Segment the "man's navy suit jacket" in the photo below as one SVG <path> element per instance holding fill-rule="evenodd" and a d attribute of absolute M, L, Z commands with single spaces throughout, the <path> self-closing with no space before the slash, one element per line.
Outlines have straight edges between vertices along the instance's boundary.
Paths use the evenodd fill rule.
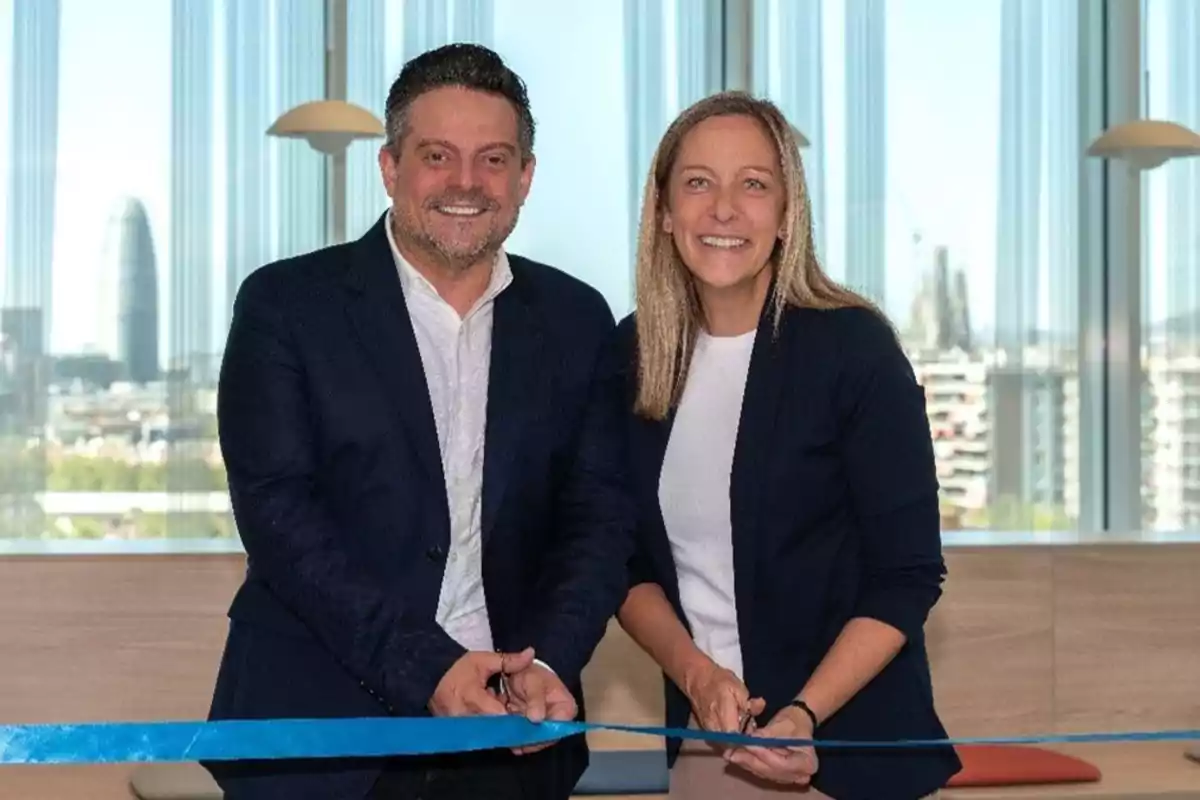
<path fill-rule="evenodd" d="M 220 437 L 236 522 L 248 556 L 248 573 L 230 608 L 231 626 L 209 716 L 214 719 L 421 716 L 443 674 L 465 651 L 434 622 L 451 534 L 439 445 L 422 363 L 382 218 L 361 240 L 262 267 L 246 278 L 238 294 L 220 378 L 218 409 Z M 532 646 L 581 701 L 580 674 L 624 596 L 633 543 L 631 502 L 625 488 L 620 377 L 608 353 L 615 321 L 601 294 L 559 270 L 511 255 L 512 282 L 495 300 L 489 381 L 482 502 L 483 578 L 495 647 L 508 652 Z M 231 797 L 363 797 L 383 764 L 357 760 L 310 763 L 206 764 Z M 586 746 L 577 738 L 514 762 L 536 797 L 565 797 L 588 765 Z"/>

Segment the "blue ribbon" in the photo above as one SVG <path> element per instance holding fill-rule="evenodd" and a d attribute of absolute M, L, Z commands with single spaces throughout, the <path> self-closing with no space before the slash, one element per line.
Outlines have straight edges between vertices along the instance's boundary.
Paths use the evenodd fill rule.
<path fill-rule="evenodd" d="M 599 729 L 670 738 L 701 740 L 734 745 L 805 746 L 814 744 L 822 748 L 923 748 L 975 744 L 1040 744 L 1093 742 L 1200 741 L 1200 729 L 886 741 L 779 739 L 666 727 L 576 722 L 545 722 L 536 724 L 518 716 L 427 718 L 304 719 L 10 725 L 0 726 L 0 764 L 47 764 L 257 760 L 428 755 L 536 745 Z"/>

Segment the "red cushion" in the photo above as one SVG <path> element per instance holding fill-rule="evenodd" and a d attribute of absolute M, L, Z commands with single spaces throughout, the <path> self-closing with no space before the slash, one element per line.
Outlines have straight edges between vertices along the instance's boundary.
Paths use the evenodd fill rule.
<path fill-rule="evenodd" d="M 964 768 L 950 780 L 949 787 L 979 786 L 1002 786 L 1094 782 L 1099 781 L 1101 776 L 1099 769 L 1085 760 L 1048 749 L 1019 745 L 959 745 L 955 747 Z"/>

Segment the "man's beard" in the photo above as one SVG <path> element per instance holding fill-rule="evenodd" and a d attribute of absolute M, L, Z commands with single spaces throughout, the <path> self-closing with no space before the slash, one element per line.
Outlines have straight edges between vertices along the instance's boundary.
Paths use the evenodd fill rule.
<path fill-rule="evenodd" d="M 487 258 L 496 254 L 515 228 L 519 214 L 519 207 L 510 220 L 500 222 L 495 215 L 500 205 L 478 192 L 454 196 L 443 196 L 426 201 L 423 205 L 424 214 L 438 214 L 437 207 L 445 205 L 476 205 L 492 215 L 488 229 L 473 242 L 446 241 L 435 235 L 416 218 L 405 211 L 398 210 L 394 218 L 397 238 L 407 242 L 409 246 L 428 254 L 455 273 L 462 273 Z"/>

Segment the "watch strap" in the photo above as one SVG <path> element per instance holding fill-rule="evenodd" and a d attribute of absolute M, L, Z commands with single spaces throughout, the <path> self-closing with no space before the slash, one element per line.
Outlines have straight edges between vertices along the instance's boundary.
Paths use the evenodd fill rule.
<path fill-rule="evenodd" d="M 798 698 L 790 702 L 790 706 L 795 707 L 801 710 L 810 718 L 814 732 L 819 725 L 818 719 L 815 713 L 803 699 Z"/>

